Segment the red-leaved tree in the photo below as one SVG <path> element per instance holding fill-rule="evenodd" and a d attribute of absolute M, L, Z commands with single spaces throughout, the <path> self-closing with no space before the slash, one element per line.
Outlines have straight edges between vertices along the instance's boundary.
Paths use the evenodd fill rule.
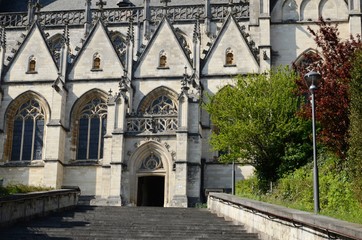
<path fill-rule="evenodd" d="M 349 84 L 351 77 L 352 57 L 356 50 L 362 47 L 360 36 L 352 37 L 342 41 L 339 36 L 338 25 L 332 25 L 321 19 L 317 24 L 319 28 L 316 32 L 308 26 L 308 31 L 312 34 L 320 52 L 314 52 L 306 53 L 302 62 L 293 66 L 301 73 L 301 77 L 297 81 L 300 94 L 308 94 L 309 90 L 304 80 L 304 75 L 311 70 L 318 72 L 323 76 L 318 85 L 318 89 L 315 93 L 316 109 L 316 118 L 321 127 L 318 139 L 341 157 L 344 158 L 348 147 L 349 109 Z M 311 117 L 311 104 L 306 104 L 301 110 L 301 115 L 305 117 Z"/>

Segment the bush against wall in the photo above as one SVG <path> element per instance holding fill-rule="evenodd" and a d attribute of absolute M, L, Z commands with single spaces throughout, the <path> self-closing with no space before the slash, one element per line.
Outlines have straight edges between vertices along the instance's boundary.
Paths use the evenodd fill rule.
<path fill-rule="evenodd" d="M 233 85 L 224 87 L 215 95 L 210 97 L 210 101 L 204 106 L 210 114 L 212 123 L 215 127 L 212 133 L 210 142 L 214 149 L 226 153 L 221 156 L 221 160 L 226 162 L 236 160 L 244 164 L 255 166 L 259 189 L 265 192 L 269 187 L 269 182 L 274 182 L 279 178 L 299 167 L 304 165 L 309 161 L 312 151 L 309 137 L 310 133 L 310 122 L 295 116 L 303 99 L 295 95 L 296 87 L 295 80 L 297 76 L 294 72 L 287 68 L 279 68 L 270 71 L 269 74 L 263 74 L 240 76 L 236 79 Z"/>
<path fill-rule="evenodd" d="M 362 50 L 356 53 L 353 63 L 353 68 L 351 73 L 352 77 L 350 84 L 350 127 L 349 132 L 350 136 L 349 141 L 350 146 L 348 154 L 348 160 L 347 165 L 351 176 L 354 183 L 354 189 L 357 197 L 362 204 Z"/>

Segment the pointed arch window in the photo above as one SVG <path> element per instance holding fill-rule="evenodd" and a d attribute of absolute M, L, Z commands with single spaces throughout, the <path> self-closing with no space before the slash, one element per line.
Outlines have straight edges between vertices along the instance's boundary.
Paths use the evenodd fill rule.
<path fill-rule="evenodd" d="M 78 131 L 78 140 L 77 155 L 77 159 L 84 160 L 92 159 L 93 160 L 98 160 L 102 158 L 103 154 L 104 136 L 106 132 L 107 112 L 107 107 L 106 102 L 99 98 L 94 98 L 85 105 L 82 109 L 79 115 L 78 122 L 79 126 Z"/>
<path fill-rule="evenodd" d="M 36 59 L 34 55 L 31 55 L 28 60 L 28 68 L 26 73 L 31 74 L 37 73 L 36 69 L 36 65 L 37 63 Z"/>
<path fill-rule="evenodd" d="M 21 105 L 19 109 L 16 111 L 13 123 L 11 156 L 10 159 L 14 161 L 33 160 L 38 160 L 42 159 L 43 138 L 44 132 L 44 110 L 41 106 L 38 101 L 32 99 Z"/>
<path fill-rule="evenodd" d="M 61 50 L 63 46 L 66 41 L 65 37 L 62 35 L 63 34 L 57 33 L 49 39 L 50 49 L 58 65 L 60 62 L 60 58 Z M 68 50 L 69 52 L 70 50 L 70 46 Z"/>
<path fill-rule="evenodd" d="M 166 52 L 163 50 L 162 50 L 159 55 L 159 62 L 158 69 L 168 69 L 167 56 Z"/>
<path fill-rule="evenodd" d="M 101 64 L 101 57 L 99 53 L 95 53 L 93 56 L 92 69 L 90 70 L 95 71 L 102 71 Z"/>
<path fill-rule="evenodd" d="M 227 48 L 225 52 L 225 64 L 224 66 L 228 67 L 232 66 L 236 66 L 235 64 L 234 57 L 234 53 L 232 49 L 231 48 Z"/>
<path fill-rule="evenodd" d="M 176 114 L 177 112 L 177 107 L 174 101 L 172 101 L 172 99 L 165 95 L 161 95 L 163 96 L 160 96 L 153 101 L 151 103 L 147 109 L 146 112 L 150 114 L 163 114 L 161 115 Z"/>

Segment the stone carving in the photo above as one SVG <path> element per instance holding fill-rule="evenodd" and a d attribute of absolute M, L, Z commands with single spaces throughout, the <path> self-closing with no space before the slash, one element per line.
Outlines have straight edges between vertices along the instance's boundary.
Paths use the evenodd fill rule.
<path fill-rule="evenodd" d="M 176 157 L 176 152 L 174 151 L 171 152 L 172 160 L 175 161 Z"/>
<path fill-rule="evenodd" d="M 135 20 L 133 21 L 138 21 L 144 18 L 144 8 L 117 8 L 113 9 L 91 9 L 93 20 L 100 19 L 108 23 L 128 23 L 130 18 Z M 63 26 L 67 20 L 69 21 L 69 25 L 83 25 L 86 21 L 85 10 L 71 10 L 61 12 L 57 11 L 41 12 L 38 13 L 38 18 L 41 25 L 48 26 Z M 167 11 L 167 17 L 172 21 L 187 20 L 196 21 L 199 16 L 205 16 L 205 7 L 202 5 L 191 5 L 189 6 L 168 6 Z M 0 15 L 0 25 L 4 26 L 19 27 L 27 26 L 28 22 L 28 18 L 27 13 L 15 13 L 3 15 Z M 233 4 L 231 11 L 237 19 L 249 18 L 249 1 L 241 1 L 237 4 Z M 229 4 L 211 4 L 211 10 L 212 18 L 217 20 L 224 19 L 229 13 Z M 150 6 L 150 20 L 154 22 L 159 22 L 164 16 L 164 6 Z"/>
<path fill-rule="evenodd" d="M 127 131 L 131 133 L 148 132 L 152 133 L 163 132 L 174 132 L 177 130 L 178 126 L 178 121 L 177 117 L 174 116 L 170 117 L 156 117 L 148 116 L 150 117 L 136 118 L 128 118 L 127 121 Z"/>
<path fill-rule="evenodd" d="M 163 165 L 162 162 L 158 156 L 157 156 L 153 154 L 155 153 L 151 152 L 150 156 L 143 160 L 143 161 L 140 167 L 140 170 L 155 171 L 153 170 L 163 169 Z"/>

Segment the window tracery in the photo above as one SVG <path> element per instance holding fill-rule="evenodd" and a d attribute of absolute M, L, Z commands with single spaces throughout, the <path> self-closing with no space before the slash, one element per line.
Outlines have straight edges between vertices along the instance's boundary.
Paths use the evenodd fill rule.
<path fill-rule="evenodd" d="M 103 147 L 104 141 L 103 139 L 106 132 L 107 112 L 107 106 L 105 102 L 99 98 L 94 98 L 85 105 L 82 109 L 79 115 L 78 122 L 79 126 L 78 131 L 78 140 L 77 155 L 77 159 L 83 160 L 94 159 L 98 160 L 103 157 Z"/>
<path fill-rule="evenodd" d="M 146 112 L 150 114 L 159 114 L 163 115 L 168 114 L 173 114 L 177 113 L 177 107 L 175 103 L 168 96 L 164 95 L 162 95 L 151 102 L 151 103 L 147 109 Z"/>
<path fill-rule="evenodd" d="M 155 133 L 168 132 L 172 133 L 178 129 L 178 122 L 177 113 L 178 115 L 177 97 L 178 97 L 176 93 L 169 89 L 164 87 L 159 87 L 154 90 L 148 94 L 140 103 L 137 112 L 134 112 L 128 115 L 127 124 L 127 131 L 131 133 L 138 133 L 142 132 Z"/>
<path fill-rule="evenodd" d="M 44 110 L 41 106 L 38 101 L 32 99 L 21 105 L 19 109 L 16 111 L 13 123 L 11 156 L 10 159 L 15 161 L 32 160 L 38 160 L 42 158 L 43 139 L 44 131 Z"/>
<path fill-rule="evenodd" d="M 140 165 L 140 170 L 147 171 L 153 171 L 163 169 L 163 164 L 159 157 L 157 156 L 152 152 L 151 153 L 148 157 L 143 160 L 141 166 Z"/>

